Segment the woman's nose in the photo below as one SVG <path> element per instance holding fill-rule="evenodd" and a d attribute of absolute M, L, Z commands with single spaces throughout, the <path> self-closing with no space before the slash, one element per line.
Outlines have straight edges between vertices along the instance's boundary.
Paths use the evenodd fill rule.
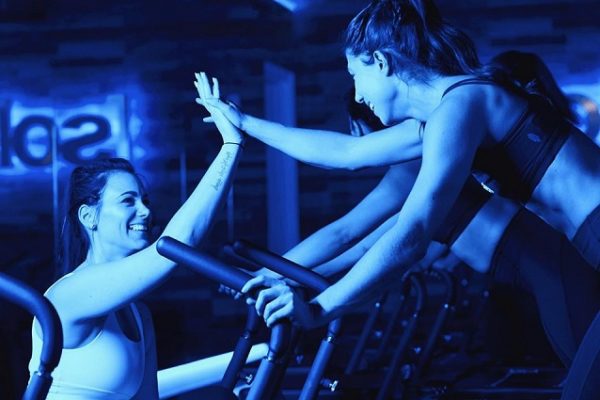
<path fill-rule="evenodd" d="M 141 200 L 138 204 L 137 211 L 138 215 L 142 217 L 148 217 L 150 214 L 150 210 L 146 204 L 142 201 Z"/>
<path fill-rule="evenodd" d="M 363 103 L 363 97 L 356 92 L 355 95 L 355 102 L 361 104 L 359 103 Z"/>

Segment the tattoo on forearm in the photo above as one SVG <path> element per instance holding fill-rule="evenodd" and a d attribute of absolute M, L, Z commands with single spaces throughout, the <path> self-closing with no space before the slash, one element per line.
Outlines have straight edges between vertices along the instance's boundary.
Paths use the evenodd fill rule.
<path fill-rule="evenodd" d="M 217 179 L 216 181 L 212 186 L 216 192 L 217 191 L 221 188 L 224 180 L 224 176 L 229 164 L 229 160 L 232 158 L 231 152 L 226 152 L 224 158 L 221 162 L 220 164 L 220 168 L 217 172 Z"/>

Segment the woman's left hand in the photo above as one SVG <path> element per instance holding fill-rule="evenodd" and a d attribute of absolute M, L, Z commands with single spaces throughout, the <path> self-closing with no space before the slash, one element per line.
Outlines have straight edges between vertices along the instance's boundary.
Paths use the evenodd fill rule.
<path fill-rule="evenodd" d="M 274 279 L 263 276 L 257 276 L 246 283 L 242 289 L 242 293 L 247 293 L 255 289 L 263 288 L 257 295 L 256 300 L 250 298 L 246 299 L 248 304 L 254 304 L 258 315 L 264 318 L 267 327 L 271 327 L 281 319 L 286 318 L 295 324 L 307 329 L 314 328 L 317 324 L 316 315 L 313 315 L 311 308 L 296 292 L 281 279 Z"/>

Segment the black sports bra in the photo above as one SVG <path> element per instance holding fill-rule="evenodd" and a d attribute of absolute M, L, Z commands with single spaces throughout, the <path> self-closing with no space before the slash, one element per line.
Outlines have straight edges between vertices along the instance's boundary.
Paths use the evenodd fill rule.
<path fill-rule="evenodd" d="M 480 147 L 476 153 L 473 168 L 486 172 L 500 184 L 500 194 L 525 203 L 529 200 L 533 191 L 569 136 L 576 128 L 561 116 L 543 96 L 528 94 L 527 98 L 528 104 L 526 108 L 501 141 L 490 147 Z M 469 78 L 455 83 L 446 90 L 442 97 L 451 91 L 461 86 L 475 84 L 503 85 L 490 79 L 480 78 Z"/>

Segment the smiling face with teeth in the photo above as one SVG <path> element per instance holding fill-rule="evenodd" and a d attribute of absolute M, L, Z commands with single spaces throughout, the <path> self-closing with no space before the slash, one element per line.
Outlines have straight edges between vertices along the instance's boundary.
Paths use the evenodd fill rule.
<path fill-rule="evenodd" d="M 127 256 L 148 246 L 150 242 L 151 212 L 148 207 L 147 197 L 138 178 L 130 173 L 120 171 L 111 173 L 108 177 L 98 205 L 96 217 L 97 228 L 92 232 L 92 251 L 96 254 L 101 254 L 106 260 L 113 260 Z"/>
<path fill-rule="evenodd" d="M 406 97 L 406 93 L 401 93 L 399 88 L 403 87 L 400 80 L 396 75 L 388 73 L 387 64 L 385 61 L 381 63 L 376 59 L 362 55 L 356 56 L 346 51 L 347 64 L 348 70 L 354 81 L 355 91 L 355 101 L 358 103 L 363 103 L 368 106 L 384 125 L 389 126 L 402 121 L 408 117 L 406 113 L 408 106 L 402 99 Z M 378 53 L 378 57 L 383 55 Z"/>

